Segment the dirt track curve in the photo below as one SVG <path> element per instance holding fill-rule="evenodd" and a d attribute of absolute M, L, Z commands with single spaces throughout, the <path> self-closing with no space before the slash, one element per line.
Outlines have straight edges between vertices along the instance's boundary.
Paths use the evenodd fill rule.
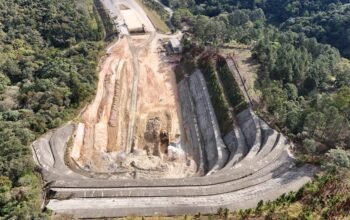
<path fill-rule="evenodd" d="M 216 213 L 218 208 L 228 208 L 232 210 L 255 207 L 260 200 L 274 200 L 284 193 L 297 190 L 312 178 L 317 169 L 310 165 L 297 166 L 290 149 L 292 145 L 284 135 L 274 130 L 249 108 L 234 116 L 235 122 L 232 130 L 227 134 L 221 134 L 203 75 L 198 69 L 177 83 L 171 65 L 157 53 L 158 41 L 168 36 L 157 34 L 152 26 L 147 28 L 151 31 L 142 36 L 123 36 L 108 50 L 108 54 L 101 62 L 98 89 L 95 100 L 87 107 L 80 117 L 78 123 L 69 123 L 44 135 L 32 144 L 35 160 L 41 169 L 44 182 L 45 206 L 57 213 L 71 214 L 80 218 L 98 218 L 137 215 L 141 216 L 194 214 L 199 213 Z M 147 158 L 158 163 L 158 157 L 142 154 L 137 149 L 138 145 L 148 145 L 152 143 L 145 137 L 149 128 L 149 122 L 155 119 L 163 122 L 171 140 L 181 139 L 173 145 L 180 152 L 185 152 L 186 161 L 161 163 L 162 170 L 154 167 L 143 168 L 148 163 L 131 163 L 130 167 L 114 166 L 115 151 L 122 152 L 123 157 Z M 132 0 L 104 0 L 104 5 L 117 14 L 118 3 L 132 7 L 146 19 L 143 10 Z M 135 170 L 135 176 L 127 176 L 131 168 Z"/>

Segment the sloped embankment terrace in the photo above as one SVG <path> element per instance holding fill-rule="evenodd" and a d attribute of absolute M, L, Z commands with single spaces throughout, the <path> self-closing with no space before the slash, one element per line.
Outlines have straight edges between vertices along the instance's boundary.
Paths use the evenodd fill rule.
<path fill-rule="evenodd" d="M 247 100 L 238 87 L 234 77 L 224 58 L 200 57 L 198 61 L 199 65 L 191 70 L 183 70 L 183 76 L 175 78 L 174 67 L 169 58 L 158 53 L 160 39 L 166 39 L 173 36 L 158 35 L 147 20 L 145 33 L 141 35 L 124 35 L 108 50 L 108 54 L 101 62 L 98 88 L 95 100 L 87 107 L 80 117 L 78 123 L 70 123 L 41 137 L 32 144 L 36 161 L 41 168 L 45 186 L 46 207 L 58 213 L 72 214 L 80 218 L 110 217 L 136 215 L 146 216 L 153 215 L 175 215 L 200 213 L 214 213 L 219 208 L 228 208 L 232 210 L 254 207 L 261 200 L 272 200 L 284 193 L 298 189 L 311 179 L 316 171 L 315 167 L 309 165 L 297 166 L 290 150 L 291 143 L 280 133 L 274 130 L 263 120 L 254 114 Z M 148 18 L 141 13 L 136 3 L 124 0 L 106 4 L 110 7 L 117 7 L 114 11 L 135 9 L 141 21 Z"/>

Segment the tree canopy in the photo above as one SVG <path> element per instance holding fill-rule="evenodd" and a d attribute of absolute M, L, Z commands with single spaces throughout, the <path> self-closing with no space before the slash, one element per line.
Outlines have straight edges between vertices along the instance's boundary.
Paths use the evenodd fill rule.
<path fill-rule="evenodd" d="M 329 146 L 341 145 L 350 147 L 349 136 L 349 114 L 350 62 L 340 55 L 346 53 L 347 39 L 342 39 L 342 45 L 339 50 L 331 45 L 337 46 L 328 40 L 321 40 L 319 35 L 297 30 L 291 25 L 285 25 L 292 20 L 305 19 L 312 22 L 314 16 L 319 16 L 316 20 L 324 24 L 330 21 L 325 19 L 329 9 L 348 13 L 347 1 L 274 1 L 270 0 L 260 1 L 244 1 L 236 0 L 210 1 L 202 0 L 193 2 L 187 0 L 187 10 L 169 0 L 169 4 L 180 8 L 175 11 L 174 21 L 178 28 L 189 26 L 192 34 L 192 40 L 198 44 L 217 48 L 233 41 L 240 43 L 251 45 L 254 57 L 261 65 L 257 86 L 262 91 L 264 103 L 268 113 L 273 116 L 274 123 L 292 137 L 298 137 L 315 139 Z M 330 30 L 325 30 L 323 35 L 335 34 Z M 303 28 L 315 24 L 311 22 L 307 24 L 302 23 Z M 343 23 L 338 23 L 343 29 L 348 27 Z M 339 19 L 340 15 L 330 13 Z M 334 111 L 331 118 L 329 111 Z M 342 21 L 350 17 L 346 16 Z"/>
<path fill-rule="evenodd" d="M 97 76 L 95 72 L 98 59 L 98 54 L 103 44 L 99 41 L 103 38 L 103 27 L 94 7 L 92 0 L 30 0 L 0 0 L 0 216 L 6 218 L 14 216 L 20 219 L 37 218 L 42 219 L 46 218 L 45 214 L 40 213 L 40 182 L 34 171 L 34 166 L 29 145 L 37 137 L 48 130 L 56 127 L 73 116 L 74 111 L 80 106 L 94 93 Z"/>

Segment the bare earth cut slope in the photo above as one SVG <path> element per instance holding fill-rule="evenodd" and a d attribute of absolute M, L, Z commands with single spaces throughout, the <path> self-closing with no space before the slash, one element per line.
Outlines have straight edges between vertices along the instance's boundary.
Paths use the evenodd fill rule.
<path fill-rule="evenodd" d="M 139 18 L 134 20 L 142 22 L 142 34 L 130 35 L 125 26 L 119 40 L 107 49 L 107 55 L 101 60 L 98 85 L 95 99 L 84 109 L 76 123 L 70 123 L 43 136 L 32 144 L 35 159 L 40 167 L 45 184 L 46 207 L 57 213 L 72 214 L 77 217 L 85 218 L 139 215 L 143 216 L 158 215 L 177 215 L 199 213 L 214 213 L 221 207 L 233 210 L 254 207 L 261 200 L 272 200 L 289 191 L 297 190 L 312 178 L 317 168 L 308 165 L 296 166 L 295 161 L 289 149 L 292 144 L 281 134 L 271 128 L 248 107 L 234 115 L 234 123 L 231 130 L 226 134 L 222 134 L 205 78 L 199 69 L 188 73 L 180 82 L 176 81 L 171 58 L 159 53 L 160 42 L 165 39 L 177 37 L 158 34 L 140 6 L 132 0 L 102 0 L 104 5 L 119 22 L 128 24 L 122 16 L 121 10 L 132 10 Z"/>

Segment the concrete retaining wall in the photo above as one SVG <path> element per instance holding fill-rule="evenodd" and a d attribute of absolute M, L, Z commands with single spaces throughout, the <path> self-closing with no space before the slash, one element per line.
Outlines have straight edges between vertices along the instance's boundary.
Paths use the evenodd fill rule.
<path fill-rule="evenodd" d="M 149 187 L 174 186 L 178 187 L 183 186 L 198 186 L 213 185 L 231 181 L 245 177 L 251 175 L 267 166 L 268 164 L 272 163 L 278 159 L 286 149 L 287 146 L 285 137 L 280 137 L 277 146 L 265 157 L 261 160 L 254 160 L 253 162 L 249 160 L 243 160 L 235 166 L 227 170 L 227 172 L 219 172 L 214 175 L 207 176 L 203 177 L 191 177 L 184 179 L 173 179 L 169 181 L 168 179 L 158 179 L 157 181 L 151 180 L 142 180 L 138 179 L 132 180 L 126 180 L 122 179 L 118 180 L 93 179 L 89 179 L 85 181 L 74 180 L 70 180 L 68 177 L 52 184 L 53 187 L 86 188 L 93 188 L 97 187 L 112 188 L 116 186 L 121 188 L 134 187 Z"/>
<path fill-rule="evenodd" d="M 247 156 L 249 158 L 253 158 L 259 151 L 261 147 L 261 143 L 262 139 L 261 133 L 260 122 L 258 118 L 253 112 L 250 108 L 249 108 L 237 114 L 236 118 L 239 125 L 245 138 L 247 144 L 249 148 L 249 152 Z"/>
<path fill-rule="evenodd" d="M 189 78 L 190 91 L 194 101 L 196 115 L 197 117 L 200 131 L 203 141 L 202 149 L 205 151 L 208 165 L 208 169 L 209 173 L 210 173 L 223 167 L 227 161 L 228 155 L 227 149 L 223 142 L 218 124 L 205 82 L 204 78 L 202 74 L 198 69 Z"/>
<path fill-rule="evenodd" d="M 232 151 L 225 168 L 221 170 L 224 171 L 228 168 L 230 168 L 235 164 L 244 158 L 247 153 L 249 152 L 249 148 L 247 146 L 244 135 L 239 127 L 235 127 L 233 130 L 224 137 L 224 141 L 226 145 L 229 148 L 234 148 L 235 150 L 236 151 Z"/>
<path fill-rule="evenodd" d="M 54 210 L 55 212 L 73 214 L 77 217 L 110 217 L 136 214 L 141 215 L 153 215 L 159 213 L 163 215 L 175 215 L 195 213 L 199 212 L 206 213 L 216 212 L 219 207 L 233 209 L 253 207 L 262 199 L 276 199 L 280 194 L 299 189 L 305 183 L 310 180 L 316 169 L 311 166 L 296 167 L 293 159 L 288 151 L 289 144 L 284 136 L 271 129 L 268 125 L 255 116 L 249 109 L 245 116 L 240 118 L 240 125 L 230 134 L 225 137 L 225 141 L 235 150 L 226 166 L 209 176 L 193 177 L 185 179 L 131 180 L 120 180 L 90 178 L 81 175 L 69 169 L 64 163 L 65 148 L 69 139 L 73 132 L 74 125 L 69 124 L 47 135 L 33 143 L 33 148 L 39 163 L 43 168 L 43 178 L 50 183 L 50 189 L 55 192 L 47 207 Z M 204 104 L 209 97 L 196 95 L 201 87 L 197 77 L 183 80 L 179 85 L 180 91 L 180 98 L 188 100 L 180 106 L 189 114 L 184 114 L 184 123 L 188 128 L 188 134 L 194 136 L 197 142 L 190 142 L 195 156 L 195 146 L 201 149 L 198 145 L 202 142 L 213 148 L 205 149 L 213 153 L 218 150 L 215 132 L 215 119 L 209 120 L 211 108 L 204 105 L 199 105 L 198 100 Z M 245 143 L 250 134 L 254 141 L 249 142 L 254 145 L 259 144 L 259 151 L 252 153 L 253 159 L 244 156 L 249 149 Z M 240 127 L 241 125 L 246 129 L 250 128 L 260 130 L 261 137 L 257 137 Z M 210 143 L 202 137 L 203 133 L 213 138 Z M 210 130 L 204 125 L 214 125 Z M 52 151 L 46 150 L 52 147 Z M 197 154 L 201 155 L 198 150 Z"/>
<path fill-rule="evenodd" d="M 228 208 L 232 210 L 255 207 L 260 200 L 273 200 L 282 194 L 293 190 L 296 191 L 304 184 L 311 179 L 309 171 L 316 171 L 311 167 L 306 167 L 302 168 L 297 168 L 285 173 L 281 176 L 269 180 L 264 183 L 234 192 L 218 195 L 199 197 L 176 197 L 171 199 L 167 197 L 121 198 L 102 198 L 86 199 L 52 200 L 48 203 L 48 208 L 54 209 L 57 213 L 66 213 L 75 215 L 77 217 L 108 217 L 136 215 L 141 216 L 164 215 L 164 216 L 171 215 L 194 214 L 199 213 L 216 213 L 218 208 Z"/>
<path fill-rule="evenodd" d="M 188 80 L 187 78 L 183 80 L 178 84 L 179 97 L 181 101 L 181 108 L 183 124 L 184 134 L 181 138 L 182 146 L 187 154 L 191 157 L 197 162 L 198 172 L 203 175 L 206 169 L 207 169 L 206 164 L 205 157 L 201 147 L 202 141 L 199 131 L 198 125 L 197 118 L 194 112 L 195 111 L 193 102 L 189 88 Z"/>

